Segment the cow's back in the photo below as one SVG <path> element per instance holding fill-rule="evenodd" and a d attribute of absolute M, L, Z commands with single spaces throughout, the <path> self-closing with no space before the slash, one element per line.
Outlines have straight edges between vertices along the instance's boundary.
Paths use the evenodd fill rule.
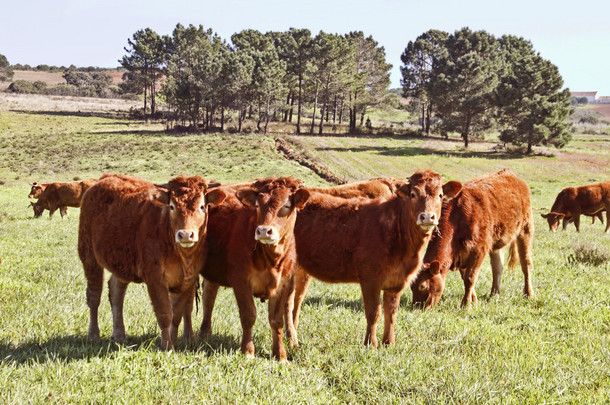
<path fill-rule="evenodd" d="M 513 241 L 518 233 L 526 226 L 532 226 L 532 218 L 530 192 L 528 185 L 507 169 L 498 173 L 476 179 L 465 183 L 460 195 L 448 203 L 453 205 L 449 219 L 454 233 L 453 241 L 456 247 L 468 250 L 494 250 L 502 248 Z"/>

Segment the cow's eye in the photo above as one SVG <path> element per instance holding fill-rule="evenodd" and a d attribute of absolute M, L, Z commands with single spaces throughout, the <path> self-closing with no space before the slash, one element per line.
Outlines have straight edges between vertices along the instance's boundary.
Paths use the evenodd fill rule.
<path fill-rule="evenodd" d="M 416 198 L 416 194 L 413 192 L 411 192 L 411 195 L 410 195 L 412 199 L 415 199 Z"/>
<path fill-rule="evenodd" d="M 170 211 L 173 212 L 175 210 L 175 206 L 174 206 L 173 202 L 170 202 L 169 207 L 170 207 Z"/>
<path fill-rule="evenodd" d="M 291 210 L 291 206 L 290 202 L 288 202 L 279 210 L 278 215 L 281 216 L 285 216 L 289 215 Z"/>
<path fill-rule="evenodd" d="M 439 195 L 440 200 L 441 198 L 442 200 L 444 196 L 441 192 Z"/>
<path fill-rule="evenodd" d="M 201 211 L 205 211 L 205 205 L 201 205 L 200 208 Z"/>

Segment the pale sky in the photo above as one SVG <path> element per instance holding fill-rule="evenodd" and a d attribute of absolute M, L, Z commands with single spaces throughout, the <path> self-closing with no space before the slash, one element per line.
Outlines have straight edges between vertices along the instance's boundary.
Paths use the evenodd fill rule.
<path fill-rule="evenodd" d="M 198 0 L 104 0 L 11 0 L 0 6 L 0 51 L 12 64 L 82 66 L 117 67 L 128 40 L 137 30 L 149 27 L 161 35 L 170 35 L 177 23 L 200 25 L 210 28 L 228 41 L 233 33 L 249 28 L 261 31 L 285 31 L 292 27 L 309 29 L 314 35 L 321 31 L 342 34 L 357 30 L 371 36 L 385 48 L 388 62 L 394 66 L 391 73 L 392 87 L 400 87 L 400 56 L 408 42 L 430 29 L 438 29 L 451 33 L 467 25 L 473 30 L 484 30 L 496 36 L 511 34 L 530 40 L 535 50 L 558 67 L 566 87 L 573 91 L 597 91 L 604 96 L 610 96 L 610 0 L 569 1 L 563 0 L 519 0 L 498 2 L 491 0 L 430 0 L 426 1 L 396 0 Z"/>

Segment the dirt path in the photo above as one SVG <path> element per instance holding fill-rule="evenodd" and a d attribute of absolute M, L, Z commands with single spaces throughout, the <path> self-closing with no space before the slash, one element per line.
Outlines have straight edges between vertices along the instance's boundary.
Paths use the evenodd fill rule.
<path fill-rule="evenodd" d="M 282 138 L 276 138 L 275 141 L 276 150 L 287 159 L 295 161 L 303 166 L 307 167 L 327 182 L 339 185 L 347 183 L 343 180 L 335 175 L 326 168 L 312 161 L 306 157 L 296 152 L 289 142 Z"/>

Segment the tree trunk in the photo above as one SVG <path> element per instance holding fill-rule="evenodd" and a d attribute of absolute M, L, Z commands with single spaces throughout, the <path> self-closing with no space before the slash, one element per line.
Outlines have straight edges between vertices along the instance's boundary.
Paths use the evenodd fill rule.
<path fill-rule="evenodd" d="M 265 136 L 267 134 L 269 121 L 270 115 L 270 99 L 268 96 L 266 104 L 266 119 L 264 128 L 264 132 Z"/>
<path fill-rule="evenodd" d="M 426 135 L 429 136 L 430 136 L 431 118 L 432 109 L 432 105 L 430 102 L 427 107 L 426 127 Z"/>
<path fill-rule="evenodd" d="M 362 112 L 361 114 L 360 123 L 360 127 L 362 127 L 364 123 L 364 119 L 366 111 L 366 107 L 365 107 Z"/>
<path fill-rule="evenodd" d="M 328 121 L 328 107 L 327 109 L 328 101 L 328 96 L 330 81 L 330 77 L 328 77 L 327 80 L 324 93 L 324 97 L 322 105 L 320 112 L 321 112 L 321 115 L 319 127 L 319 134 L 322 135 L 323 133 L 324 117 L 326 113 L 326 121 Z"/>
<path fill-rule="evenodd" d="M 471 121 L 468 117 L 465 128 L 461 136 L 462 136 L 463 140 L 464 140 L 465 148 L 468 148 L 469 146 L 469 137 L 470 125 Z"/>
<path fill-rule="evenodd" d="M 283 122 L 287 122 L 288 120 L 289 110 L 287 107 L 286 110 L 284 113 Z M 289 90 L 286 101 L 286 106 L 289 106 L 290 104 L 291 96 L 292 92 L 290 91 Z"/>
<path fill-rule="evenodd" d="M 221 133 L 224 132 L 224 112 L 225 114 L 224 106 L 221 106 L 221 116 L 220 131 Z"/>
<path fill-rule="evenodd" d="M 339 125 L 343 124 L 342 123 L 344 108 L 344 99 L 342 98 L 340 103 L 339 114 Z"/>
<path fill-rule="evenodd" d="M 148 87 L 145 83 L 144 88 L 144 115 L 146 115 L 147 109 L 147 93 Z"/>
<path fill-rule="evenodd" d="M 239 111 L 238 124 L 238 133 L 240 133 L 242 132 L 242 128 L 243 118 L 245 114 L 245 111 L 244 107 L 240 105 Z"/>
<path fill-rule="evenodd" d="M 421 120 L 421 126 L 422 132 L 425 132 L 425 115 L 426 107 L 425 103 L 422 103 Z"/>
<path fill-rule="evenodd" d="M 299 74 L 299 93 L 298 98 L 297 117 L 296 134 L 301 134 L 301 125 L 302 105 L 302 74 Z"/>
<path fill-rule="evenodd" d="M 293 120 L 294 104 L 295 100 L 294 95 L 291 99 L 291 105 L 289 111 L 289 121 L 291 124 Z"/>
<path fill-rule="evenodd" d="M 261 113 L 262 115 L 261 104 L 259 100 L 258 107 L 258 112 L 257 127 L 257 131 L 259 131 L 260 133 L 261 128 L 261 124 L 262 118 Z"/>
<path fill-rule="evenodd" d="M 312 134 L 313 136 L 315 123 L 315 118 L 317 106 L 318 98 L 318 83 L 316 83 L 316 88 L 315 92 L 314 105 L 313 113 L 311 123 L 310 134 Z"/>

